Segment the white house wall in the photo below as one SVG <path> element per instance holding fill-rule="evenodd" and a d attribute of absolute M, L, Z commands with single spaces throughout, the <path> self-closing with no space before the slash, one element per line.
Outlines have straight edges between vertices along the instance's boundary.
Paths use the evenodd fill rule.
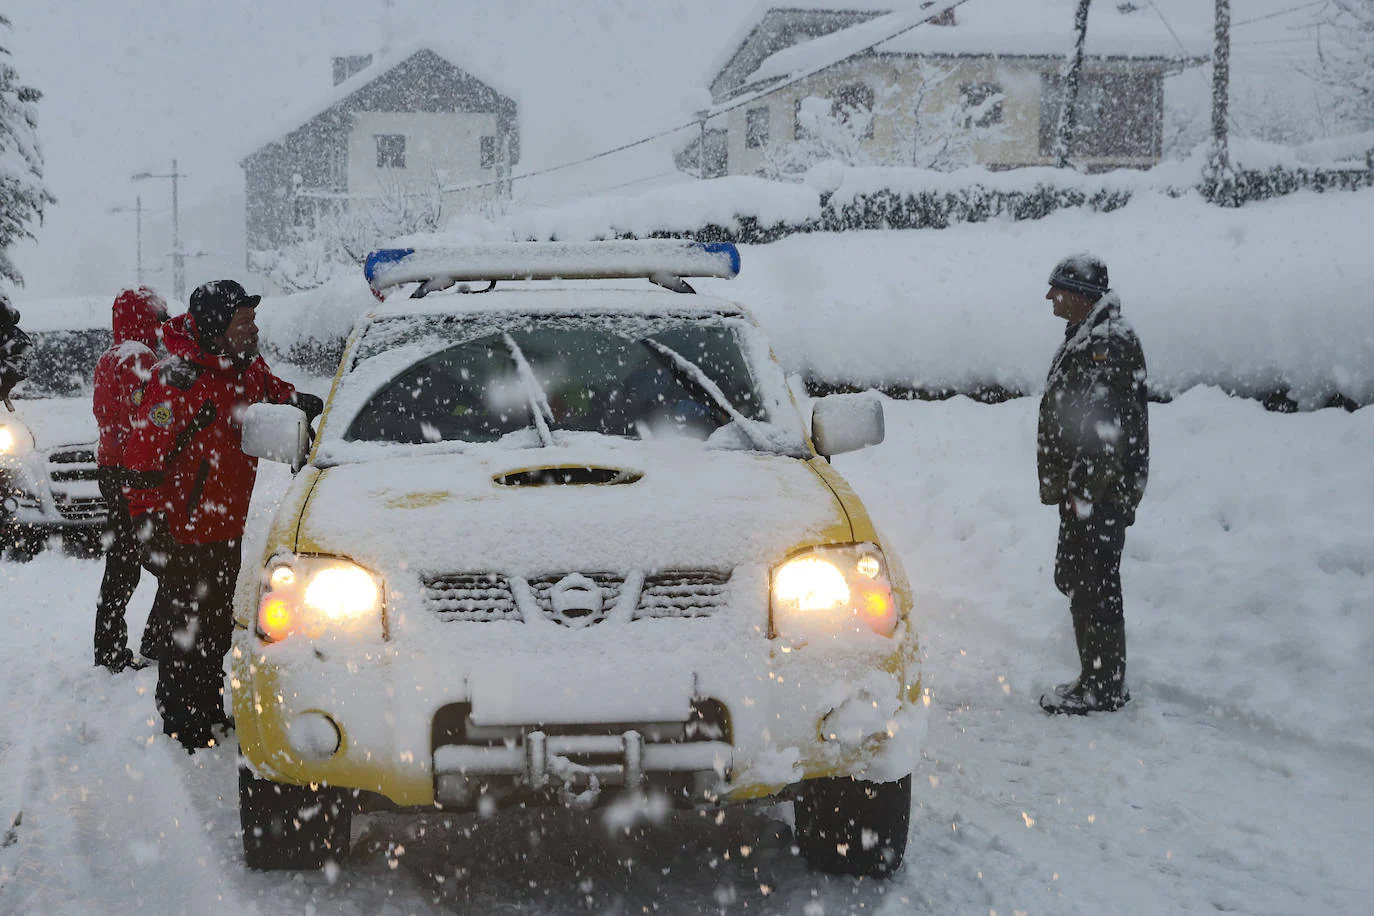
<path fill-rule="evenodd" d="M 398 182 L 405 190 L 428 191 L 440 187 L 496 181 L 505 176 L 504 162 L 485 169 L 481 167 L 481 136 L 500 137 L 495 114 L 490 113 L 356 112 L 348 140 L 348 191 L 350 197 L 381 196 L 396 189 Z M 444 195 L 445 215 L 502 196 L 502 185 L 496 183 L 486 188 Z M 377 167 L 376 136 L 405 135 L 405 168 Z"/>
<path fill-rule="evenodd" d="M 777 151 L 794 142 L 795 109 L 799 100 L 811 96 L 831 98 L 840 87 L 862 81 L 874 90 L 879 111 L 891 113 L 874 119 L 874 136 L 864 143 L 864 149 L 880 162 L 896 165 L 925 165 L 912 162 L 910 150 L 918 100 L 926 118 L 958 104 L 961 85 L 982 82 L 997 83 L 1004 93 L 1003 119 L 996 139 L 976 141 L 971 150 L 979 163 L 992 168 L 1050 164 L 1053 159 L 1040 153 L 1040 129 L 1042 92 L 1041 73 L 1058 70 L 1058 64 L 1037 58 L 930 58 L 930 65 L 954 71 L 921 102 L 918 58 L 889 56 L 847 61 L 737 109 L 710 125 L 727 129 L 729 174 L 757 174 L 764 169 L 766 149 L 746 147 L 747 110 L 765 105 L 769 110 L 769 149 Z M 1115 159 L 1111 165 L 1150 165 L 1154 160 L 1150 157 Z M 1098 64 L 1093 69 L 1130 69 L 1128 64 Z M 891 93 L 884 102 L 883 91 L 890 86 Z"/>

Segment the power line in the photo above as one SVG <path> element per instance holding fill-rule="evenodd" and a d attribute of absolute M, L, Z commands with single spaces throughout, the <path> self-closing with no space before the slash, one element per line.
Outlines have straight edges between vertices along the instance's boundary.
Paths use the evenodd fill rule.
<path fill-rule="evenodd" d="M 659 132 L 653 135 L 573 161 L 522 174 L 484 182 L 441 188 L 445 193 L 473 190 L 497 186 L 544 175 L 585 164 L 659 139 L 685 129 L 699 127 L 701 120 L 693 120 Z M 708 118 L 727 113 L 749 103 L 768 96 L 811 76 L 831 65 L 827 64 L 800 72 L 773 86 L 741 97 L 729 104 L 712 110 Z M 963 4 L 966 0 L 947 0 L 943 4 L 932 7 L 924 18 L 853 52 L 850 56 L 861 54 L 912 30 L 938 16 Z"/>
<path fill-rule="evenodd" d="M 1283 16 L 1316 6 L 1324 5 L 1328 0 L 1311 0 L 1313 1 L 1301 5 L 1272 13 L 1237 22 L 1232 23 L 1232 28 L 1235 28 L 1266 20 Z"/>

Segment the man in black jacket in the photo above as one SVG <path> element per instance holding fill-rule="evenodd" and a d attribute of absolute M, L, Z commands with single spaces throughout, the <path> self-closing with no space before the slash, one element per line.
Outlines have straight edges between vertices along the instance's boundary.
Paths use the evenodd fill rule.
<path fill-rule="evenodd" d="M 1055 586 L 1069 598 L 1081 669 L 1078 678 L 1041 697 L 1040 704 L 1049 713 L 1074 714 L 1117 710 L 1130 699 L 1125 682 L 1125 631 L 1119 566 L 1127 527 L 1132 524 L 1146 484 L 1149 456 L 1146 367 L 1140 341 L 1122 316 L 1118 294 L 1109 290 L 1106 264 L 1089 254 L 1066 257 L 1052 271 L 1047 299 L 1053 303 L 1055 315 L 1068 321 L 1064 342 L 1054 356 L 1039 411 L 1037 452 L 1041 502 L 1059 507 L 1060 526 L 1055 568 Z"/>

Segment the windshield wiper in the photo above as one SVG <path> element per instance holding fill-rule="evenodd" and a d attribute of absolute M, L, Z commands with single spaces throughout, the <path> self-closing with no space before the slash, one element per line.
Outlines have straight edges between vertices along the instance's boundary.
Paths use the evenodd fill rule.
<path fill-rule="evenodd" d="M 516 365 L 538 435 L 544 448 L 555 444 L 549 424 L 553 421 L 554 417 L 546 396 L 533 370 L 516 341 L 509 333 L 503 333 L 502 337 Z"/>
<path fill-rule="evenodd" d="M 758 422 L 743 415 L 733 404 L 716 383 L 697 364 L 670 348 L 649 337 L 645 337 L 641 341 L 659 354 L 667 358 L 675 374 L 685 373 L 688 380 L 710 397 L 744 432 L 756 449 L 763 451 L 776 451 L 777 447 Z"/>

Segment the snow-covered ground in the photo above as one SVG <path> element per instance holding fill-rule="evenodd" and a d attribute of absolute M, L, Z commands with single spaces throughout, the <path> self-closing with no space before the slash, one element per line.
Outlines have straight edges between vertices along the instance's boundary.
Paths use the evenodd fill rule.
<path fill-rule="evenodd" d="M 1152 405 L 1153 476 L 1123 561 L 1133 703 L 1118 715 L 1049 719 L 1035 705 L 1038 694 L 1074 671 L 1075 657 L 1066 604 L 1050 585 L 1056 515 L 1037 504 L 1033 470 L 1034 402 L 887 402 L 888 442 L 838 461 L 903 557 L 915 590 L 934 714 L 917 779 L 908 863 L 887 884 L 811 875 L 794 853 L 779 809 L 677 814 L 645 831 L 616 832 L 603 819 L 550 810 L 503 817 L 358 818 L 356 852 L 338 869 L 301 875 L 248 873 L 241 864 L 233 747 L 187 755 L 161 735 L 152 702 L 153 671 L 110 676 L 90 666 L 90 633 L 101 564 L 48 551 L 27 565 L 0 564 L 0 671 L 0 913 L 34 913 L 765 913 L 1355 913 L 1374 909 L 1374 716 L 1366 699 L 1367 661 L 1373 656 L 1374 492 L 1367 475 L 1374 444 L 1374 409 L 1278 415 L 1210 389 L 1195 389 L 1168 405 Z M 253 512 L 256 535 L 287 479 L 283 469 L 264 465 Z M 136 634 L 152 598 L 146 582 L 129 613 Z"/>

